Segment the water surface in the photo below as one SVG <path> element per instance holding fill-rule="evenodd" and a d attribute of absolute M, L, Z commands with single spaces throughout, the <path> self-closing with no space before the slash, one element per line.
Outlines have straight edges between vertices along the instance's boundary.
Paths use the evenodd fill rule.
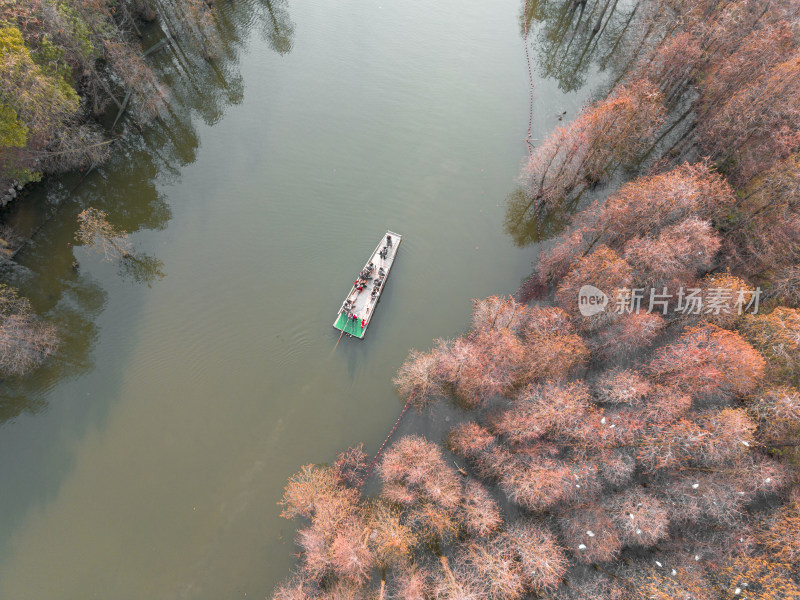
<path fill-rule="evenodd" d="M 278 503 L 286 478 L 304 463 L 329 461 L 337 451 L 361 441 L 374 452 L 402 407 L 389 381 L 411 347 L 428 348 L 435 337 L 457 335 L 466 325 L 473 298 L 514 291 L 529 271 L 537 249 L 519 249 L 503 231 L 504 198 L 513 191 L 527 128 L 528 90 L 518 0 L 488 2 L 349 0 L 283 3 L 237 3 L 225 11 L 228 52 L 216 70 L 206 73 L 171 48 L 157 59 L 176 92 L 169 115 L 137 141 L 120 143 L 114 162 L 89 176 L 72 196 L 66 192 L 78 176 L 54 182 L 13 217 L 23 227 L 58 209 L 22 256 L 18 283 L 39 309 L 58 322 L 67 337 L 60 360 L 22 382 L 6 382 L 0 420 L 0 599 L 211 599 L 267 596 L 293 565 L 293 524 L 280 519 Z M 364 341 L 344 339 L 332 353 L 337 336 L 330 324 L 353 279 L 386 228 L 405 236 L 377 312 Z M 115 223 L 131 230 L 137 247 L 162 261 L 165 278 L 140 283 L 82 248 L 70 248 L 77 212 L 89 205 L 106 209 Z M 562 93 L 557 80 L 537 78 L 534 137 L 541 138 L 557 124 L 557 113 L 574 114 L 588 95 L 587 87 Z M 73 255 L 81 264 L 77 274 L 70 267 Z"/>

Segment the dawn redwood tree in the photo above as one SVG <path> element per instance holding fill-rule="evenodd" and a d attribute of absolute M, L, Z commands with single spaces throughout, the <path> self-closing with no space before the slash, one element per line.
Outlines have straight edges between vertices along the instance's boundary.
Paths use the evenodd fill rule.
<path fill-rule="evenodd" d="M 368 470 L 368 463 L 369 457 L 365 454 L 362 443 L 357 446 L 350 448 L 338 455 L 333 465 L 334 475 L 338 483 L 345 486 L 352 487 L 359 487 L 363 482 Z"/>
<path fill-rule="evenodd" d="M 658 314 L 646 312 L 633 312 L 616 316 L 610 324 L 599 331 L 593 340 L 593 348 L 596 355 L 608 359 L 621 359 L 650 346 L 661 332 L 666 324 L 665 320 Z"/>
<path fill-rule="evenodd" d="M 425 600 L 430 597 L 433 576 L 428 570 L 421 566 L 411 563 L 407 563 L 396 570 L 392 579 L 391 596 L 400 600 Z"/>
<path fill-rule="evenodd" d="M 527 317 L 519 330 L 524 343 L 524 355 L 523 359 L 524 381 L 537 380 L 545 378 L 553 380 L 564 379 L 581 367 L 589 360 L 589 349 L 582 337 L 578 335 L 566 312 L 556 307 L 539 307 L 533 306 L 528 309 Z"/>
<path fill-rule="evenodd" d="M 768 359 L 768 374 L 771 379 L 797 385 L 800 372 L 800 310 L 783 307 L 779 307 L 767 314 L 749 314 L 744 317 L 740 326 L 740 331 L 745 338 Z"/>
<path fill-rule="evenodd" d="M 501 535 L 487 540 L 475 540 L 463 545 L 459 550 L 454 561 L 456 572 L 471 572 L 473 581 L 483 588 L 481 595 L 491 600 L 517 600 L 523 597 L 526 590 L 526 580 L 517 562 L 513 552 Z"/>
<path fill-rule="evenodd" d="M 569 436 L 589 414 L 593 409 L 590 403 L 591 399 L 588 388 L 583 383 L 558 384 L 548 383 L 539 385 L 532 385 L 519 393 L 511 402 L 507 408 L 491 418 L 490 423 L 495 434 L 501 436 L 511 444 L 524 444 L 532 442 L 546 435 L 550 437 L 560 437 Z"/>
<path fill-rule="evenodd" d="M 137 118 L 140 123 L 148 123 L 158 116 L 166 104 L 168 98 L 166 88 L 158 79 L 150 66 L 140 54 L 127 43 L 119 40 L 104 40 L 103 47 L 109 64 L 121 77 L 127 90 L 131 91 L 135 98 L 134 106 Z"/>
<path fill-rule="evenodd" d="M 529 220 L 550 210 L 568 205 L 588 185 L 599 182 L 608 177 L 620 166 L 631 166 L 637 161 L 663 120 L 664 112 L 661 94 L 647 81 L 637 80 L 617 89 L 610 97 L 582 111 L 572 123 L 556 130 L 539 146 L 521 172 L 520 179 L 524 193 L 521 203 L 510 207 L 506 222 Z"/>
<path fill-rule="evenodd" d="M 472 331 L 487 331 L 507 329 L 515 333 L 528 321 L 529 309 L 525 304 L 519 303 L 512 298 L 506 298 L 495 296 L 491 296 L 481 300 L 473 300 Z"/>
<path fill-rule="evenodd" d="M 550 531 L 528 520 L 521 520 L 511 524 L 508 530 L 492 537 L 468 542 L 458 549 L 454 562 L 454 572 L 467 574 L 473 585 L 482 587 L 481 596 L 492 599 L 520 598 L 529 592 L 541 592 L 558 587 L 567 567 L 567 560 L 563 551 Z"/>
<path fill-rule="evenodd" d="M 737 182 L 744 182 L 758 173 L 771 167 L 800 147 L 800 131 L 797 125 L 800 120 L 800 100 L 796 91 L 800 85 L 800 53 L 795 52 L 791 57 L 768 68 L 765 74 L 748 81 L 721 103 L 715 104 L 714 109 L 698 126 L 701 148 L 710 155 L 730 162 L 730 176 Z"/>
<path fill-rule="evenodd" d="M 732 188 L 716 173 L 703 163 L 692 165 L 686 163 L 659 174 L 638 178 L 613 193 L 604 204 L 596 202 L 589 208 L 575 216 L 569 229 L 559 237 L 551 248 L 542 252 L 530 287 L 535 291 L 558 285 L 575 264 L 600 248 L 607 247 L 621 255 L 625 253 L 626 245 L 634 240 L 656 239 L 663 229 L 670 233 L 670 237 L 687 238 L 688 231 L 682 234 L 679 223 L 692 219 L 711 223 L 715 226 L 726 220 L 736 203 Z M 714 234 L 708 229 L 703 230 L 698 238 L 695 227 L 693 236 L 706 248 Z M 644 270 L 640 275 L 650 275 Z"/>
<path fill-rule="evenodd" d="M 782 62 L 788 58 L 795 44 L 790 24 L 784 20 L 779 20 L 773 23 L 768 22 L 762 27 L 748 33 L 732 52 L 725 54 L 720 52 L 705 71 L 701 87 L 702 96 L 699 103 L 700 119 L 707 118 L 734 94 L 768 71 L 771 66 Z M 724 31 L 723 35 L 730 36 L 735 31 Z"/>
<path fill-rule="evenodd" d="M 590 465 L 575 465 L 565 461 L 534 454 L 527 455 L 513 454 L 510 459 L 498 464 L 496 468 L 499 487 L 510 501 L 529 511 L 536 512 L 549 510 L 561 503 L 569 503 L 595 495 L 599 484 L 597 470 Z"/>
<path fill-rule="evenodd" d="M 464 485 L 462 504 L 462 517 L 465 528 L 469 534 L 478 537 L 485 537 L 499 529 L 503 523 L 502 514 L 498 505 L 483 485 L 476 480 L 470 478 Z"/>
<path fill-rule="evenodd" d="M 692 407 L 692 397 L 687 393 L 674 386 L 664 385 L 654 385 L 640 406 L 641 410 L 640 416 L 651 426 L 658 427 L 672 422 L 686 415 Z"/>
<path fill-rule="evenodd" d="M 703 163 L 693 164 L 684 163 L 666 172 L 650 176 L 641 177 L 623 186 L 609 198 L 602 215 L 603 235 L 602 241 L 613 248 L 618 248 L 634 237 L 647 235 L 679 223 L 690 217 L 715 223 L 723 219 L 735 203 L 733 190 L 722 177 Z"/>
<path fill-rule="evenodd" d="M 791 500 L 771 515 L 765 524 L 765 528 L 759 533 L 760 540 L 778 561 L 792 564 L 796 567 L 800 562 L 800 502 L 796 494 Z"/>
<path fill-rule="evenodd" d="M 676 343 L 659 350 L 647 367 L 655 380 L 677 386 L 695 397 L 714 395 L 725 397 L 740 396 L 753 392 L 764 375 L 765 359 L 737 333 L 723 329 L 709 323 L 699 325 L 687 330 Z"/>
<path fill-rule="evenodd" d="M 525 577 L 528 588 L 537 593 L 556 588 L 559 584 L 567 569 L 568 562 L 563 550 L 552 533 L 532 520 L 521 519 L 512 523 L 504 534 L 505 542 L 513 553 Z"/>
<path fill-rule="evenodd" d="M 637 286 L 659 290 L 663 288 L 674 289 L 690 281 L 699 272 L 707 269 L 713 265 L 717 253 L 721 246 L 721 240 L 709 221 L 704 221 L 694 217 L 690 217 L 685 220 L 665 228 L 655 237 L 650 236 L 633 238 L 625 244 L 623 258 L 631 265 Z"/>
<path fill-rule="evenodd" d="M 591 330 L 596 329 L 606 323 L 613 317 L 610 305 L 607 310 L 596 315 L 585 317 L 580 314 L 578 305 L 579 291 L 584 285 L 591 285 L 605 292 L 613 302 L 622 290 L 631 288 L 633 281 L 632 270 L 629 264 L 613 250 L 605 246 L 599 246 L 590 254 L 577 259 L 567 274 L 559 284 L 556 290 L 555 300 L 559 307 L 574 318 L 584 329 Z"/>
<path fill-rule="evenodd" d="M 773 444 L 790 443 L 800 441 L 800 391 L 793 387 L 782 385 L 761 390 L 748 399 L 747 408 L 749 414 L 758 425 L 758 437 L 768 445 Z"/>
<path fill-rule="evenodd" d="M 795 152 L 755 179 L 745 189 L 745 195 L 740 203 L 741 216 L 732 226 L 727 235 L 733 250 L 730 261 L 733 266 L 751 276 L 766 280 L 770 285 L 765 286 L 765 293 L 795 306 L 800 305 L 800 288 L 796 266 L 800 261 L 800 173 L 800 152 Z"/>
<path fill-rule="evenodd" d="M 630 448 L 613 448 L 601 450 L 595 455 L 595 459 L 599 466 L 598 474 L 605 484 L 615 487 L 621 487 L 630 483 L 635 475 L 637 466 L 635 456 Z"/>
<path fill-rule="evenodd" d="M 454 452 L 469 459 L 473 459 L 495 446 L 497 442 L 496 437 L 486 428 L 482 425 L 474 421 L 466 421 L 454 427 L 450 430 L 447 440 L 448 447 Z"/>
<path fill-rule="evenodd" d="M 425 353 L 415 350 L 411 350 L 408 357 L 398 371 L 393 380 L 399 394 L 405 398 L 412 398 L 417 407 L 421 407 L 433 399 L 444 394 L 443 386 L 444 382 L 441 377 L 440 368 L 441 363 L 440 348 Z"/>
<path fill-rule="evenodd" d="M 694 31 L 682 31 L 664 39 L 663 43 L 657 46 L 649 58 L 638 62 L 632 69 L 632 77 L 646 79 L 659 89 L 665 99 L 665 103 L 670 107 L 675 101 L 680 99 L 689 87 L 703 53 L 702 43 Z"/>
<path fill-rule="evenodd" d="M 606 510 L 598 504 L 589 504 L 574 508 L 559 515 L 557 519 L 565 545 L 569 548 L 578 561 L 588 563 L 606 562 L 616 558 L 623 547 L 621 534 L 614 521 Z"/>
<path fill-rule="evenodd" d="M 648 379 L 636 371 L 628 369 L 615 369 L 604 371 L 592 385 L 593 393 L 598 402 L 616 405 L 626 405 L 635 406 L 640 405 L 651 392 L 653 385 Z"/>
<path fill-rule="evenodd" d="M 388 501 L 401 507 L 405 507 L 407 524 L 417 537 L 437 541 L 449 539 L 464 531 L 471 535 L 487 535 L 497 530 L 503 524 L 499 506 L 478 481 L 469 479 L 462 483 L 455 470 L 445 462 L 437 445 L 417 436 L 406 436 L 391 446 L 380 464 L 379 473 L 383 482 L 382 495 Z"/>
<path fill-rule="evenodd" d="M 493 297 L 474 303 L 472 332 L 453 340 L 437 340 L 435 348 L 427 353 L 413 351 L 400 369 L 394 381 L 400 395 L 421 408 L 431 400 L 445 396 L 451 389 L 466 407 L 472 408 L 484 405 L 487 400 L 498 395 L 511 395 L 521 383 L 542 378 L 564 378 L 587 362 L 589 351 L 583 339 L 577 335 L 566 313 L 555 307 L 528 307 L 513 300 Z"/>
<path fill-rule="evenodd" d="M 745 410 L 740 408 L 726 407 L 720 410 L 713 410 L 700 413 L 695 420 L 707 432 L 703 437 L 703 443 L 699 446 L 698 451 L 694 458 L 696 462 L 707 464 L 715 464 L 730 460 L 743 458 L 749 453 L 748 449 L 754 445 L 754 434 L 756 426 Z"/>
<path fill-rule="evenodd" d="M 734 329 L 748 310 L 752 310 L 752 307 L 748 308 L 752 300 L 755 287 L 740 277 L 735 276 L 727 272 L 715 272 L 707 275 L 696 284 L 695 289 L 700 289 L 700 296 L 702 300 L 702 309 L 679 316 L 681 320 L 689 323 L 708 322 L 726 329 Z M 714 297 L 722 301 L 715 304 Z"/>
<path fill-rule="evenodd" d="M 684 528 L 687 524 L 706 525 L 735 528 L 740 526 L 747 506 L 757 498 L 775 494 L 784 490 L 790 481 L 791 475 L 779 462 L 754 457 L 750 451 L 737 460 L 725 462 L 715 466 L 690 464 L 691 456 L 685 457 L 686 468 L 671 478 L 665 472 L 654 480 L 651 491 L 658 494 L 666 501 L 670 514 L 670 521 Z"/>
<path fill-rule="evenodd" d="M 624 546 L 639 546 L 648 547 L 653 545 L 668 536 L 669 524 L 669 511 L 666 503 L 641 488 L 633 487 L 620 494 L 612 496 L 605 501 L 604 505 L 614 523 L 617 527 L 618 534 Z"/>
<path fill-rule="evenodd" d="M 303 560 L 300 576 L 318 582 L 329 576 L 345 579 L 356 583 L 363 582 L 371 570 L 374 560 L 373 552 L 368 546 L 364 535 L 368 530 L 365 510 L 360 501 L 360 495 L 357 490 L 344 486 L 338 478 L 334 468 L 306 465 L 288 481 L 281 503 L 284 507 L 282 516 L 290 519 L 301 517 L 310 520 L 310 525 L 298 531 L 297 542 L 303 551 Z"/>
<path fill-rule="evenodd" d="M 450 352 L 446 353 L 440 362 L 442 377 L 450 384 L 461 401 L 468 407 L 480 406 L 490 397 L 509 393 L 520 381 L 524 373 L 525 349 L 522 340 L 507 329 L 496 331 L 476 332 L 453 341 Z"/>
<path fill-rule="evenodd" d="M 392 499 L 408 499 L 405 503 L 410 504 L 427 501 L 449 510 L 455 510 L 461 502 L 462 488 L 455 470 L 446 463 L 438 446 L 419 436 L 406 436 L 391 446 L 384 455 L 379 467 L 379 474 L 384 486 L 384 494 Z"/>

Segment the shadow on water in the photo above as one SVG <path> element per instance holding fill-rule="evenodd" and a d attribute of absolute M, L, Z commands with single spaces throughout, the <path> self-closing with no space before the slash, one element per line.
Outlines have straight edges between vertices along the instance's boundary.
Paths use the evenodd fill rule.
<path fill-rule="evenodd" d="M 90 206 L 107 212 L 114 225 L 133 234 L 143 230 L 165 230 L 172 216 L 171 208 L 159 190 L 159 184 L 177 180 L 183 167 L 194 162 L 200 145 L 194 119 L 198 117 L 208 126 L 218 122 L 228 106 L 242 102 L 245 87 L 238 69 L 238 57 L 253 29 L 259 30 L 277 53 L 286 54 L 292 47 L 293 26 L 284 0 L 252 0 L 251 2 L 218 4 L 218 24 L 221 40 L 219 56 L 211 62 L 177 39 L 152 56 L 153 66 L 169 93 L 168 105 L 158 119 L 140 132 L 130 120 L 122 119 L 125 130 L 116 143 L 110 160 L 86 176 L 76 173 L 48 179 L 4 215 L 4 220 L 24 237 L 34 236 L 13 261 L 3 266 L 5 282 L 19 288 L 40 315 L 57 325 L 63 342 L 57 355 L 30 375 L 0 380 L 0 425 L 25 413 L 36 413 L 46 409 L 48 393 L 59 381 L 86 373 L 94 367 L 91 355 L 98 331 L 95 322 L 106 302 L 107 293 L 99 284 L 73 267 L 75 257 L 73 245 L 79 212 Z M 158 257 L 139 253 L 137 259 L 120 262 L 118 274 L 129 282 L 149 285 L 165 275 Z M 165 36 L 158 23 L 147 28 L 142 46 L 149 47 Z"/>
<path fill-rule="evenodd" d="M 504 229 L 511 238 L 516 246 L 523 247 L 546 240 L 554 236 L 564 229 L 568 223 L 573 206 L 563 206 L 558 209 L 544 213 L 530 213 L 530 200 L 521 188 L 517 188 L 506 198 L 506 211 L 504 223 Z"/>
<path fill-rule="evenodd" d="M 137 260 L 120 262 L 116 278 L 111 269 L 105 269 L 103 279 L 97 280 L 74 262 L 85 254 L 74 249 L 78 213 L 90 206 L 107 212 L 113 225 L 131 233 L 135 242 L 138 232 L 166 230 L 173 214 L 160 188 L 179 179 L 182 169 L 195 161 L 200 144 L 196 123 L 198 118 L 208 125 L 218 122 L 229 106 L 241 103 L 245 91 L 237 60 L 251 33 L 262 27 L 276 52 L 285 53 L 291 48 L 293 27 L 284 2 L 219 3 L 219 29 L 223 40 L 218 58 L 211 63 L 177 41 L 150 56 L 154 67 L 169 93 L 169 104 L 160 117 L 141 132 L 129 116 L 122 118 L 122 131 L 109 161 L 86 175 L 77 172 L 47 179 L 4 213 L 3 220 L 29 241 L 12 262 L 1 265 L 3 280 L 29 298 L 36 313 L 57 326 L 62 341 L 58 353 L 29 375 L 0 380 L 0 431 L 7 427 L 6 446 L 20 456 L 6 465 L 5 478 L 11 478 L 20 468 L 31 474 L 17 485 L 0 488 L 4 517 L 0 525 L 0 551 L 4 548 L 15 527 L 34 503 L 56 495 L 63 477 L 70 470 L 72 455 L 67 447 L 71 436 L 79 436 L 106 418 L 116 396 L 114 386 L 120 375 L 107 369 L 122 369 L 124 357 L 103 361 L 105 371 L 96 394 L 89 394 L 78 381 L 96 370 L 101 359 L 94 353 L 100 334 L 100 318 L 114 289 L 125 287 L 125 323 L 116 328 L 128 334 L 141 309 L 142 283 L 150 284 L 164 276 L 158 256 L 138 253 Z M 165 36 L 156 23 L 145 32 L 144 47 L 150 47 Z M 59 423 L 44 418 L 45 413 L 57 410 Z M 124 353 L 134 344 L 123 344 Z"/>

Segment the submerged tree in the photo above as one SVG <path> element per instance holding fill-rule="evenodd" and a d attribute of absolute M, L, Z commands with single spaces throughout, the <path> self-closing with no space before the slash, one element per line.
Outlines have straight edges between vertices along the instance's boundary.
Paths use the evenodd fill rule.
<path fill-rule="evenodd" d="M 507 207 L 506 228 L 517 226 L 519 222 L 538 218 L 550 211 L 568 208 L 586 188 L 609 177 L 621 166 L 633 166 L 640 157 L 663 119 L 664 110 L 660 93 L 647 81 L 635 81 L 617 90 L 605 100 L 598 102 L 583 112 L 569 125 L 556 129 L 536 150 L 521 172 L 520 180 L 524 194 Z"/>
<path fill-rule="evenodd" d="M 606 248 L 621 255 L 627 254 L 635 264 L 636 271 L 631 270 L 630 281 L 643 287 L 649 282 L 656 284 L 666 279 L 671 283 L 687 278 L 710 263 L 720 243 L 714 229 L 724 222 L 736 204 L 733 189 L 705 164 L 684 164 L 660 174 L 639 178 L 623 186 L 603 203 L 595 202 L 591 207 L 574 218 L 571 227 L 558 238 L 553 246 L 541 254 L 535 273 L 523 290 L 531 295 L 557 285 L 570 270 L 591 259 L 592 254 Z M 586 283 L 601 282 L 597 276 L 587 277 Z M 671 246 L 679 243 L 682 254 Z M 612 291 L 594 283 L 608 294 Z M 653 250 L 658 245 L 663 256 Z M 702 252 L 695 260 L 693 252 Z"/>

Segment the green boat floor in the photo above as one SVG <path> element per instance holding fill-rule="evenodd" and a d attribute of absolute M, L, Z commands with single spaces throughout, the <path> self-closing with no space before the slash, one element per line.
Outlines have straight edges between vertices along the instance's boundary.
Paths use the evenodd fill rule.
<path fill-rule="evenodd" d="M 361 329 L 361 319 L 354 320 L 350 319 L 343 311 L 340 315 L 334 327 L 351 335 L 359 338 L 363 337 L 365 329 Z"/>

